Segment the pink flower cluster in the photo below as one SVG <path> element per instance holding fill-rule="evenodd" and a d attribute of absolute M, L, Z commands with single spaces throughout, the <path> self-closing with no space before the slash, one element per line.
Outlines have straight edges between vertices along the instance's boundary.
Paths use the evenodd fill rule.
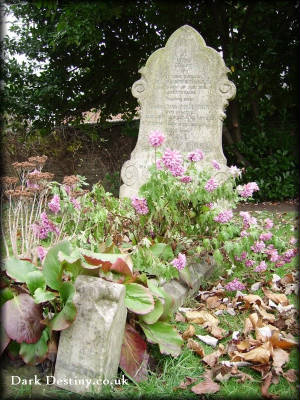
<path fill-rule="evenodd" d="M 132 205 L 135 209 L 138 214 L 146 215 L 149 211 L 147 203 L 147 200 L 144 198 L 133 197 L 132 200 Z"/>
<path fill-rule="evenodd" d="M 156 148 L 160 146 L 161 146 L 165 139 L 165 136 L 159 131 L 153 131 L 150 133 L 149 140 L 150 144 L 154 147 Z"/>
<path fill-rule="evenodd" d="M 251 251 L 252 249 L 254 253 L 263 253 L 266 246 L 264 242 L 262 241 L 256 241 L 252 247 L 251 245 Z"/>
<path fill-rule="evenodd" d="M 215 190 L 218 186 L 218 185 L 214 178 L 210 178 L 206 183 L 205 187 L 204 187 L 206 191 L 211 192 Z"/>
<path fill-rule="evenodd" d="M 229 291 L 244 290 L 245 289 L 245 285 L 243 285 L 236 277 L 234 280 L 230 282 L 226 285 L 225 284 L 225 288 L 228 292 Z"/>
<path fill-rule="evenodd" d="M 187 157 L 191 162 L 195 162 L 200 161 L 204 158 L 204 154 L 203 153 L 200 149 L 198 149 L 194 150 L 195 151 L 189 153 Z"/>
<path fill-rule="evenodd" d="M 242 172 L 239 168 L 235 166 L 231 166 L 229 170 L 230 174 L 235 177 L 239 177 L 240 176 Z"/>
<path fill-rule="evenodd" d="M 181 177 L 180 180 L 180 181 L 184 183 L 188 183 L 192 181 L 192 178 L 189 176 L 185 175 Z"/>
<path fill-rule="evenodd" d="M 73 204 L 74 208 L 80 210 L 81 207 L 80 202 L 78 199 L 74 198 L 70 198 L 71 203 Z"/>
<path fill-rule="evenodd" d="M 171 264 L 179 270 L 181 270 L 185 268 L 186 264 L 186 256 L 184 254 L 180 253 L 179 252 L 178 257 L 171 261 Z"/>
<path fill-rule="evenodd" d="M 232 210 L 225 210 L 221 212 L 213 219 L 217 222 L 222 223 L 226 223 L 230 221 L 233 217 L 233 215 Z"/>
<path fill-rule="evenodd" d="M 256 265 L 255 272 L 262 272 L 266 270 L 267 269 L 267 265 L 265 261 L 261 261 L 259 265 L 257 267 Z"/>
<path fill-rule="evenodd" d="M 220 170 L 221 168 L 220 164 L 215 160 L 212 160 L 212 164 L 213 166 L 216 170 Z"/>
<path fill-rule="evenodd" d="M 248 267 L 252 267 L 255 263 L 253 260 L 249 259 L 248 258 L 245 262 L 245 266 Z"/>
<path fill-rule="evenodd" d="M 237 189 L 238 192 L 241 197 L 246 198 L 250 197 L 254 194 L 252 193 L 259 190 L 259 188 L 256 182 L 249 182 L 249 183 L 243 186 L 238 186 Z"/>
<path fill-rule="evenodd" d="M 269 260 L 272 262 L 276 262 L 280 259 L 277 249 L 275 249 L 273 244 L 270 244 L 265 251 L 265 253 L 269 256 Z"/>
<path fill-rule="evenodd" d="M 243 219 L 243 229 L 247 229 L 251 226 L 249 225 L 256 225 L 257 223 L 257 222 L 256 218 L 251 216 L 249 213 L 250 212 L 245 212 L 241 211 L 239 214 Z"/>
<path fill-rule="evenodd" d="M 184 172 L 185 171 L 182 163 L 183 163 L 182 155 L 176 150 L 172 150 L 168 148 L 167 148 L 164 153 L 162 159 L 163 162 L 166 168 L 171 172 L 173 176 L 182 176 Z"/>
<path fill-rule="evenodd" d="M 269 218 L 268 218 L 264 220 L 265 224 L 265 226 L 264 224 L 265 229 L 271 229 L 273 226 L 274 225 L 272 220 Z"/>
<path fill-rule="evenodd" d="M 60 232 L 58 228 L 54 224 L 50 219 L 49 221 L 47 214 L 43 211 L 41 214 L 41 222 L 35 223 L 32 226 L 33 231 L 35 236 L 37 236 L 39 239 L 43 239 L 47 238 L 49 233 L 54 232 L 58 236 Z"/>
<path fill-rule="evenodd" d="M 241 256 L 235 256 L 235 258 L 237 261 L 241 261 L 246 259 L 247 258 L 247 254 L 244 250 L 241 254 Z"/>
<path fill-rule="evenodd" d="M 262 233 L 259 237 L 259 239 L 263 241 L 267 241 L 271 239 L 273 235 L 271 232 L 265 232 L 267 233 Z"/>
<path fill-rule="evenodd" d="M 39 257 L 41 262 L 42 262 L 46 255 L 48 251 L 49 250 L 47 250 L 43 247 L 42 246 L 38 246 L 37 248 L 37 252 L 38 256 Z"/>
<path fill-rule="evenodd" d="M 286 251 L 286 252 L 282 254 L 282 259 L 285 263 L 289 263 L 293 260 L 291 259 L 296 256 L 297 252 L 297 248 L 293 248 L 295 249 L 290 249 Z"/>
<path fill-rule="evenodd" d="M 52 199 L 48 204 L 49 209 L 55 214 L 57 214 L 60 210 L 60 197 L 56 194 L 55 194 Z"/>

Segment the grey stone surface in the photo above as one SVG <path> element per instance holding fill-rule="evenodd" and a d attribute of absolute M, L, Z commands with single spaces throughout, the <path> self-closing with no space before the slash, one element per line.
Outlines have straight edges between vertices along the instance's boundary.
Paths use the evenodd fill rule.
<path fill-rule="evenodd" d="M 164 290 L 172 297 L 174 303 L 173 306 L 173 312 L 182 305 L 188 297 L 196 293 L 199 289 L 200 285 L 204 278 L 208 277 L 214 268 L 214 264 L 211 258 L 208 263 L 192 263 L 190 262 L 186 268 L 190 276 L 190 284 L 187 284 L 184 280 L 183 276 L 180 272 L 179 280 L 174 279 L 162 285 Z"/>
<path fill-rule="evenodd" d="M 73 324 L 67 329 L 61 332 L 55 369 L 55 381 L 57 386 L 77 393 L 100 392 L 102 387 L 100 383 L 105 379 L 110 380 L 114 378 L 118 369 L 127 313 L 125 305 L 125 286 L 119 284 L 106 281 L 100 278 L 88 276 L 78 276 L 75 283 L 76 291 L 74 302 L 77 308 L 77 316 Z M 72 384 L 71 379 L 77 382 L 81 379 L 81 384 Z M 93 381 L 88 386 L 88 380 Z"/>
<path fill-rule="evenodd" d="M 230 70 L 226 67 L 220 54 L 212 48 L 206 46 L 204 39 L 197 31 L 188 25 L 184 25 L 173 33 L 167 42 L 165 47 L 157 50 L 147 60 L 146 65 L 139 70 L 141 78 L 132 85 L 132 94 L 137 98 L 141 108 L 138 140 L 129 160 L 124 163 L 121 172 L 121 176 L 124 183 L 120 189 L 120 197 L 130 197 L 137 195 L 139 187 L 146 182 L 149 176 L 148 168 L 154 161 L 154 151 L 148 140 L 150 132 L 154 130 L 160 130 L 167 138 L 161 150 L 168 148 L 180 150 L 184 155 L 199 147 L 205 154 L 203 168 L 214 159 L 221 164 L 222 168 L 218 174 L 222 179 L 226 176 L 226 161 L 222 148 L 222 124 L 225 117 L 225 108 L 228 104 L 228 100 L 234 97 L 236 92 L 235 85 L 227 79 L 227 74 Z"/>

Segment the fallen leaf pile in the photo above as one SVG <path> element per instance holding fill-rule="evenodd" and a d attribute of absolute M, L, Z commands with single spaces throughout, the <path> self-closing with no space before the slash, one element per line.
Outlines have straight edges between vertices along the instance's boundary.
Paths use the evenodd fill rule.
<path fill-rule="evenodd" d="M 277 384 L 281 376 L 290 383 L 297 382 L 296 370 L 286 368 L 290 355 L 290 350 L 298 345 L 296 338 L 298 331 L 297 317 L 298 312 L 294 305 L 289 302 L 287 294 L 297 293 L 298 284 L 296 274 L 291 273 L 282 278 L 274 274 L 272 280 L 268 282 L 258 282 L 252 285 L 247 295 L 237 290 L 235 297 L 226 297 L 226 291 L 220 282 L 209 291 L 199 291 L 197 299 L 199 303 L 197 309 L 180 308 L 175 317 L 176 321 L 189 323 L 188 328 L 182 333 L 182 337 L 187 343 L 187 347 L 198 355 L 206 369 L 201 382 L 194 385 L 198 379 L 188 377 L 175 389 L 185 389 L 189 386 L 192 391 L 197 394 L 215 393 L 220 390 L 220 384 L 231 379 L 235 379 L 240 382 L 253 379 L 250 375 L 238 369 L 246 366 L 260 373 L 262 381 L 261 392 L 265 398 L 277 398 L 268 391 L 271 384 Z M 220 327 L 218 316 L 227 314 L 242 316 L 244 320 L 243 331 L 226 331 Z M 214 348 L 212 353 L 206 355 L 201 342 Z M 197 335 L 195 326 L 199 326 L 207 331 L 208 335 Z M 260 296 L 254 293 L 260 288 L 264 295 Z M 221 341 L 230 336 L 230 339 L 223 344 Z"/>

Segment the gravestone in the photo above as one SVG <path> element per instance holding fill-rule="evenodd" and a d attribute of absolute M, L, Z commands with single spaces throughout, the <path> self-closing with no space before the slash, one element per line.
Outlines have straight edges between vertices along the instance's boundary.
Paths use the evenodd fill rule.
<path fill-rule="evenodd" d="M 229 99 L 234 98 L 236 90 L 235 86 L 227 77 L 227 73 L 231 71 L 226 67 L 223 59 L 217 51 L 206 46 L 204 39 L 194 28 L 184 25 L 173 33 L 167 42 L 165 47 L 157 50 L 148 58 L 146 65 L 139 70 L 141 78 L 132 85 L 132 94 L 137 98 L 141 108 L 138 140 L 129 160 L 124 163 L 121 172 L 121 176 L 124 183 L 120 189 L 120 197 L 131 197 L 138 194 L 139 187 L 146 182 L 149 176 L 148 168 L 155 160 L 154 150 L 149 143 L 149 135 L 151 131 L 160 130 L 166 138 L 161 150 L 166 148 L 177 149 L 184 155 L 198 148 L 204 152 L 205 160 L 202 164 L 203 168 L 213 160 L 219 162 L 222 167 L 218 174 L 226 176 L 227 167 L 222 148 L 222 124 L 226 115 L 224 111 Z"/>
<path fill-rule="evenodd" d="M 100 392 L 103 386 L 102 384 L 104 379 L 109 381 L 113 379 L 117 373 L 120 358 L 127 313 L 125 305 L 125 286 L 115 283 L 106 281 L 101 278 L 86 276 L 78 276 L 75 283 L 76 293 L 73 300 L 77 309 L 77 317 L 71 326 L 61 332 L 55 369 L 54 380 L 55 385 L 67 390 L 78 393 Z"/>

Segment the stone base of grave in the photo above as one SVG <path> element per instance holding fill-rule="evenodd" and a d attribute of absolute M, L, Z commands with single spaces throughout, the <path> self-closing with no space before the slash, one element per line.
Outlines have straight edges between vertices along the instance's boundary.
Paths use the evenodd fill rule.
<path fill-rule="evenodd" d="M 68 329 L 61 331 L 54 376 L 54 385 L 76 393 L 101 393 L 102 386 L 112 382 L 117 373 L 121 352 L 127 313 L 125 305 L 125 285 L 109 282 L 97 277 L 85 276 L 78 276 L 75 283 L 76 291 L 74 300 L 77 310 L 77 315 L 73 324 Z"/>
<path fill-rule="evenodd" d="M 179 272 L 179 280 L 172 280 L 162 285 L 163 289 L 172 297 L 173 301 L 173 311 L 179 308 L 185 301 L 189 297 L 193 295 L 198 291 L 200 286 L 203 279 L 209 276 L 212 272 L 214 268 L 214 263 L 212 259 L 209 260 L 210 263 L 191 263 L 186 267 L 189 277 L 189 285 L 184 278 L 184 273 Z"/>

